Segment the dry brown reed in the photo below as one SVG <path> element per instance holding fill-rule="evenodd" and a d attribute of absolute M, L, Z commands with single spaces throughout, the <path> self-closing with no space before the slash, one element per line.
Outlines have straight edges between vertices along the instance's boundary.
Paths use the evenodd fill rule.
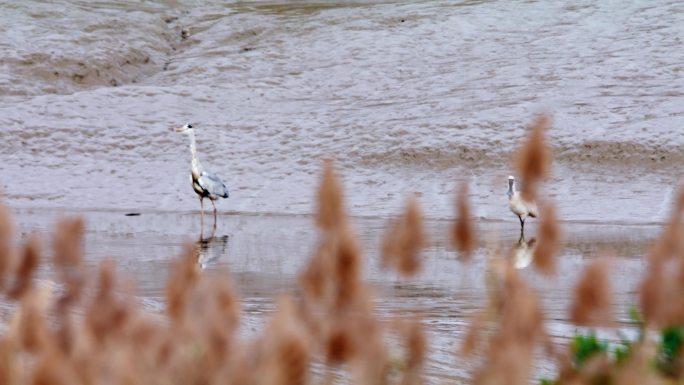
<path fill-rule="evenodd" d="M 197 269 L 197 264 L 194 246 L 186 245 L 185 250 L 180 259 L 176 260 L 171 276 L 167 282 L 166 290 L 167 310 L 172 319 L 178 322 L 182 321 L 187 306 L 189 294 L 199 278 L 199 273 Z"/>
<path fill-rule="evenodd" d="M 355 305 L 364 295 L 364 285 L 361 279 L 361 255 L 355 239 L 350 228 L 344 227 L 338 230 L 323 235 L 323 239 L 316 253 L 300 278 L 300 282 L 308 298 L 315 303 L 322 303 L 339 308 Z"/>
<path fill-rule="evenodd" d="M 460 354 L 465 357 L 470 356 L 475 352 L 478 344 L 480 335 L 484 327 L 484 324 L 486 320 L 487 312 L 481 311 L 474 315 L 471 319 L 460 349 Z"/>
<path fill-rule="evenodd" d="M 535 201 L 537 197 L 537 185 L 546 178 L 550 170 L 551 156 L 551 151 L 546 140 L 546 133 L 550 120 L 546 115 L 539 115 L 529 128 L 527 136 L 516 156 L 516 164 L 519 175 L 521 175 L 523 182 L 521 189 L 522 198 L 528 201 Z"/>
<path fill-rule="evenodd" d="M 632 353 L 624 364 L 620 366 L 614 375 L 614 383 L 624 385 L 635 385 L 666 384 L 667 382 L 656 376 L 656 372 L 653 367 L 653 358 L 657 353 L 653 342 L 646 340 L 636 342 L 632 348 Z"/>
<path fill-rule="evenodd" d="M 22 297 L 31 287 L 33 283 L 34 274 L 40 263 L 40 243 L 37 235 L 32 234 L 24 247 L 16 272 L 15 282 L 7 294 L 9 298 L 16 300 Z"/>
<path fill-rule="evenodd" d="M 546 200 L 541 207 L 542 214 L 539 226 L 537 237 L 538 241 L 534 249 L 532 262 L 536 270 L 544 274 L 551 275 L 556 273 L 556 255 L 560 246 L 560 230 L 557 219 L 555 205 Z"/>
<path fill-rule="evenodd" d="M 318 247 L 317 251 L 314 255 L 303 273 L 299 278 L 299 282 L 303 289 L 304 293 L 308 296 L 311 301 L 318 302 L 322 301 L 326 298 L 331 297 L 332 283 L 326 279 L 331 275 L 333 260 L 332 254 L 333 252 L 331 243 L 321 243 Z"/>
<path fill-rule="evenodd" d="M 545 340 L 546 336 L 543 324 L 543 315 L 536 294 L 519 276 L 510 263 L 505 268 L 503 279 L 502 295 L 495 299 L 496 318 L 498 322 L 498 328 L 490 338 L 487 345 L 485 364 L 481 369 L 476 372 L 473 382 L 477 384 L 502 384 L 523 385 L 529 383 L 533 351 L 536 344 Z"/>
<path fill-rule="evenodd" d="M 402 343 L 405 353 L 402 359 L 402 364 L 403 372 L 398 382 L 400 384 L 411 384 L 415 385 L 424 383 L 423 374 L 423 368 L 426 362 L 428 351 L 428 342 L 424 327 L 423 328 L 421 316 L 414 316 L 409 318 L 397 319 L 393 321 L 390 327 L 394 333 L 398 335 Z"/>
<path fill-rule="evenodd" d="M 48 345 L 49 337 L 47 322 L 45 318 L 45 314 L 47 303 L 44 292 L 35 289 L 29 291 L 22 296 L 18 313 L 15 316 L 15 320 L 12 326 L 15 331 L 22 349 L 31 353 L 38 353 L 45 349 Z"/>
<path fill-rule="evenodd" d="M 661 236 L 653 245 L 649 253 L 647 272 L 640 286 L 640 304 L 644 319 L 649 326 L 658 327 L 665 327 L 684 324 L 684 298 L 681 294 L 684 290 L 684 227 L 682 223 L 682 216 L 684 212 L 684 188 L 680 188 L 675 207 L 670 219 Z"/>
<path fill-rule="evenodd" d="M 16 351 L 18 350 L 15 346 L 14 341 L 7 337 L 3 337 L 0 341 L 0 383 L 5 384 L 15 384 L 19 383 L 19 379 L 21 368 L 17 359 L 16 358 Z"/>
<path fill-rule="evenodd" d="M 314 346 L 318 345 L 318 350 L 325 353 L 325 363 L 334 366 L 345 363 L 350 364 L 350 373 L 355 383 L 374 384 L 384 384 L 388 369 L 388 361 L 384 338 L 384 329 L 374 314 L 371 294 L 363 279 L 361 266 L 362 260 L 361 253 L 345 212 L 342 190 L 332 167 L 332 162 L 326 162 L 318 197 L 319 212 L 317 222 L 322 231 L 320 244 L 317 252 L 300 278 L 306 301 L 302 307 L 305 311 L 303 318 L 309 327 L 308 332 L 314 336 Z M 409 206 L 409 226 L 421 219 L 416 206 L 412 211 Z"/>
<path fill-rule="evenodd" d="M 6 275 L 9 273 L 13 266 L 14 254 L 12 247 L 12 239 L 14 235 L 14 226 L 10 216 L 9 209 L 0 203 L 0 291 L 5 288 Z"/>
<path fill-rule="evenodd" d="M 382 260 L 383 266 L 390 266 L 394 268 L 403 275 L 410 276 L 417 274 L 420 270 L 422 265 L 421 257 L 421 253 L 426 241 L 426 237 L 424 233 L 422 219 L 422 214 L 415 196 L 411 196 L 408 200 L 404 214 L 396 219 L 385 236 L 382 247 Z"/>
<path fill-rule="evenodd" d="M 310 335 L 292 298 L 284 295 L 278 300 L 276 313 L 267 328 L 264 334 L 262 350 L 263 362 L 257 371 L 257 383 L 265 384 L 300 385 L 307 384 L 309 375 L 309 365 L 312 357 Z"/>
<path fill-rule="evenodd" d="M 361 274 L 361 255 L 355 239 L 349 228 L 343 228 L 337 235 L 335 239 L 337 249 L 335 255 L 332 278 L 336 284 L 335 307 L 339 309 L 358 305 L 365 295 Z"/>
<path fill-rule="evenodd" d="M 468 199 L 468 186 L 466 182 L 462 182 L 458 191 L 456 202 L 457 219 L 452 229 L 451 236 L 452 245 L 459 251 L 461 260 L 469 261 L 475 249 L 477 240 L 474 224 Z"/>
<path fill-rule="evenodd" d="M 85 283 L 85 273 L 83 269 L 83 246 L 84 224 L 83 220 L 79 218 L 73 219 L 63 219 L 57 224 L 54 242 L 54 262 L 59 274 L 60 281 L 65 284 L 65 292 L 61 300 L 67 304 L 78 301 Z"/>
<path fill-rule="evenodd" d="M 334 164 L 332 160 L 325 160 L 324 165 L 322 180 L 318 190 L 318 205 L 316 217 L 316 222 L 319 227 L 324 230 L 330 230 L 335 227 L 344 225 L 340 222 L 346 220 L 345 208 L 344 204 L 342 187 L 334 170 Z"/>
<path fill-rule="evenodd" d="M 410 372 L 417 376 L 421 374 L 421 369 L 424 364 L 427 357 L 427 350 L 428 344 L 421 318 L 414 318 L 409 321 L 404 331 L 404 336 L 407 346 L 407 360 L 409 372 Z"/>
<path fill-rule="evenodd" d="M 127 322 L 130 315 L 129 305 L 116 296 L 115 292 L 115 266 L 112 260 L 103 262 L 100 266 L 98 285 L 99 285 L 91 304 L 86 310 L 85 319 L 85 323 L 91 332 L 96 342 L 100 344 L 104 343 L 106 338 L 111 338 L 117 336 L 122 328 Z"/>
<path fill-rule="evenodd" d="M 570 309 L 570 320 L 577 325 L 586 326 L 610 326 L 614 323 L 612 298 L 612 289 L 610 281 L 609 268 L 609 260 L 604 256 L 594 260 L 586 267 L 574 290 L 573 302 Z"/>

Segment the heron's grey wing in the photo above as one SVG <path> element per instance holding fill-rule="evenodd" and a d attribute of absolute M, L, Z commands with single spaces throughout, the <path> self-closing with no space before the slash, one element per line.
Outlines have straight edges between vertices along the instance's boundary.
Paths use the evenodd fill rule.
<path fill-rule="evenodd" d="M 204 190 L 208 192 L 210 196 L 214 199 L 218 197 L 229 198 L 229 192 L 227 188 L 221 179 L 217 176 L 215 174 L 203 171 L 198 179 L 198 183 Z"/>

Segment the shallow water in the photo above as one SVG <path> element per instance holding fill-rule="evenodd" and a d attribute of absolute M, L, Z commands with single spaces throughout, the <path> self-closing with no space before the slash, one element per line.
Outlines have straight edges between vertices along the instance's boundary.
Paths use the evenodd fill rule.
<path fill-rule="evenodd" d="M 193 214 L 152 212 L 127 218 L 122 211 L 83 211 L 68 213 L 82 215 L 86 220 L 86 265 L 94 270 L 103 259 L 115 259 L 120 274 L 135 282 L 139 300 L 151 311 L 163 311 L 165 283 L 172 258 L 179 255 L 187 242 L 195 245 L 204 274 L 223 274 L 226 268 L 240 293 L 243 321 L 241 332 L 245 337 L 260 332 L 279 294 L 295 291 L 298 277 L 315 249 L 317 234 L 310 216 L 233 215 L 220 217 L 216 232 L 212 233 L 210 220 L 201 230 L 199 217 Z M 484 238 L 471 264 L 459 262 L 446 237 L 450 225 L 449 221 L 427 221 L 426 226 L 430 241 L 423 255 L 423 269 L 420 275 L 409 280 L 380 268 L 378 251 L 386 224 L 384 220 L 372 218 L 354 218 L 353 223 L 364 253 L 364 274 L 375 292 L 377 311 L 382 320 L 392 315 L 422 314 L 430 342 L 430 353 L 426 370 L 427 382 L 434 383 L 447 379 L 466 380 L 475 363 L 457 356 L 471 316 L 487 302 L 486 275 L 491 272 L 486 262 L 493 246 L 502 250 L 495 258 L 505 258 L 517 244 L 519 234 L 516 221 L 481 223 L 479 230 Z M 541 296 L 546 320 L 546 327 L 556 344 L 563 345 L 576 329 L 568 319 L 573 287 L 586 263 L 608 249 L 615 255 L 612 279 L 616 317 L 623 326 L 628 322 L 628 311 L 636 302 L 636 288 L 644 270 L 644 256 L 649 242 L 658 234 L 659 226 L 580 224 L 563 224 L 564 242 L 558 257 L 560 275 L 548 279 L 534 272 L 530 265 L 520 271 Z M 24 238 L 32 231 L 39 231 L 47 252 L 56 220 L 66 215 L 62 210 L 16 210 L 17 223 Z M 535 363 L 537 377 L 550 373 L 554 364 L 540 355 Z M 42 272 L 42 279 L 52 279 L 52 268 L 49 263 Z M 616 330 L 601 331 L 606 338 L 617 339 Z M 527 230 L 529 240 L 537 230 L 531 225 Z"/>

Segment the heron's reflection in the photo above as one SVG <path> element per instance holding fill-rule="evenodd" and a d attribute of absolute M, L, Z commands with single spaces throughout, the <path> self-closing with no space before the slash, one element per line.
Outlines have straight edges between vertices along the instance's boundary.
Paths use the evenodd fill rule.
<path fill-rule="evenodd" d="M 203 231 L 201 232 L 198 240 L 195 245 L 197 256 L 197 261 L 199 268 L 203 270 L 211 263 L 220 259 L 220 257 L 226 253 L 229 237 L 229 235 L 215 236 L 215 227 L 208 237 L 204 237 Z"/>
<path fill-rule="evenodd" d="M 509 254 L 512 259 L 513 264 L 516 269 L 523 269 L 530 265 L 532 261 L 535 248 L 537 242 L 535 238 L 532 238 L 526 242 L 524 234 L 521 230 L 519 239 L 514 243 Z"/>

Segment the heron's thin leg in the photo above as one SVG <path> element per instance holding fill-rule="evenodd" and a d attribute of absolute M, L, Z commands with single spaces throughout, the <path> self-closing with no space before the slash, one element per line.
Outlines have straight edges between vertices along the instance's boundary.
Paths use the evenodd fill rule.
<path fill-rule="evenodd" d="M 524 219 L 523 221 L 522 216 L 518 215 L 520 221 L 521 227 L 521 232 L 524 232 Z"/>
<path fill-rule="evenodd" d="M 210 199 L 211 202 L 213 207 L 214 217 L 214 226 L 216 225 L 217 211 L 214 201 L 215 200 Z"/>
<path fill-rule="evenodd" d="M 201 195 L 199 199 L 200 199 L 201 209 L 201 221 L 203 224 L 203 198 Z"/>

